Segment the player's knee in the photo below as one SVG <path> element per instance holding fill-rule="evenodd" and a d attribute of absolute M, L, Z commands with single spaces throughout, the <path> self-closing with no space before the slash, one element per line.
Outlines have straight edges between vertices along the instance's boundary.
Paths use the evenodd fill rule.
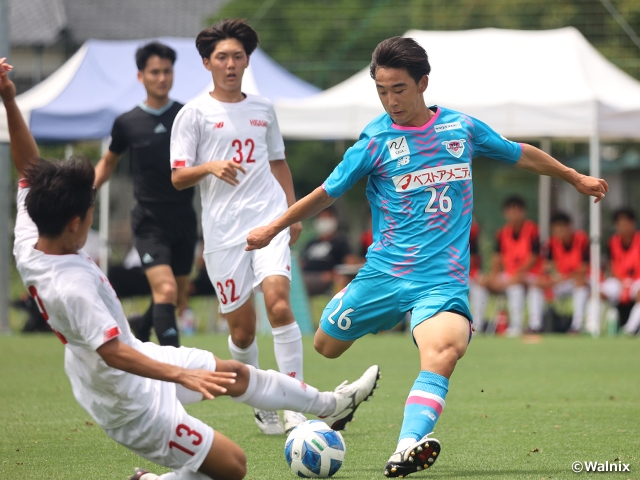
<path fill-rule="evenodd" d="M 249 347 L 253 342 L 255 338 L 255 331 L 248 331 L 245 329 L 237 327 L 239 328 L 232 328 L 230 332 L 233 344 L 238 348 L 245 349 Z"/>
<path fill-rule="evenodd" d="M 228 472 L 230 480 L 241 480 L 245 478 L 247 472 L 246 457 L 245 453 L 239 448 L 233 452 L 233 461 L 232 461 Z"/>
<path fill-rule="evenodd" d="M 327 342 L 317 336 L 314 339 L 314 348 L 318 353 L 326 358 L 333 359 L 340 357 L 343 352 L 341 349 L 336 348 Z"/>
<path fill-rule="evenodd" d="M 157 285 L 154 289 L 154 297 L 160 297 L 161 301 L 155 303 L 169 303 L 176 304 L 177 300 L 177 286 L 175 281 L 163 281 Z"/>
<path fill-rule="evenodd" d="M 289 324 L 292 317 L 291 309 L 288 301 L 282 298 L 278 298 L 269 305 L 268 311 L 269 317 L 271 321 L 274 326 L 283 326 Z"/>

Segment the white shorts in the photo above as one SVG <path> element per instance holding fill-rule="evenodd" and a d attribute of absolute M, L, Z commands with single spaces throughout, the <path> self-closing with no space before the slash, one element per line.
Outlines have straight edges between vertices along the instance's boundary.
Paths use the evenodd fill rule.
<path fill-rule="evenodd" d="M 199 469 L 211 448 L 214 436 L 213 429 L 198 419 L 191 416 L 185 411 L 183 404 L 193 403 L 202 400 L 202 394 L 187 389 L 174 383 L 154 381 L 154 400 L 150 408 L 140 416 L 121 427 L 105 430 L 108 436 L 137 454 L 157 464 L 177 470 L 184 467 L 194 473 Z M 216 367 L 215 358 L 211 352 L 192 348 L 162 347 L 152 343 L 145 343 L 142 352 L 148 356 L 158 361 L 191 369 L 203 369 L 214 371 Z"/>
<path fill-rule="evenodd" d="M 273 276 L 284 276 L 291 280 L 291 258 L 289 244 L 290 239 L 289 230 L 286 229 L 275 237 L 268 246 L 262 249 L 250 251 L 245 251 L 245 243 L 225 249 L 207 253 L 203 255 L 209 277 L 216 291 L 222 313 L 232 312 L 244 304 L 255 290 L 259 290 L 261 284 L 266 277 Z"/>
<path fill-rule="evenodd" d="M 640 289 L 640 280 L 630 280 L 625 284 L 617 278 L 611 277 L 604 280 L 601 284 L 601 291 L 608 301 L 615 305 L 619 303 L 625 287 L 628 286 L 629 290 L 629 295 L 632 301 L 634 301 Z"/>

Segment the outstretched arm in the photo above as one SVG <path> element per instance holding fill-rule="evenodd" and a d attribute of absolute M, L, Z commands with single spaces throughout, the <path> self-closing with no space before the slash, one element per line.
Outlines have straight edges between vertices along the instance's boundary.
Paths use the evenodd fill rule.
<path fill-rule="evenodd" d="M 286 228 L 295 223 L 300 222 L 315 215 L 332 204 L 336 199 L 329 196 L 323 187 L 318 187 L 314 191 L 297 202 L 293 205 L 281 216 L 266 226 L 256 228 L 251 230 L 247 238 L 247 251 L 263 248 L 268 245 L 275 236 Z"/>
<path fill-rule="evenodd" d="M 23 178 L 26 167 L 33 161 L 39 157 L 39 151 L 36 143 L 19 109 L 15 100 L 16 94 L 16 89 L 14 84 L 8 77 L 8 73 L 12 70 L 12 66 L 6 63 L 6 58 L 0 58 L 0 96 L 5 107 L 7 117 L 12 157 L 17 171 L 20 177 Z"/>
<path fill-rule="evenodd" d="M 101 346 L 96 350 L 108 366 L 136 375 L 153 379 L 180 384 L 186 388 L 202 393 L 205 398 L 213 399 L 215 394 L 224 394 L 228 390 L 223 386 L 235 383 L 236 374 L 229 372 L 213 372 L 206 370 L 195 370 L 182 368 L 157 361 L 147 356 L 122 342 L 116 337 Z"/>
<path fill-rule="evenodd" d="M 530 171 L 537 174 L 550 176 L 561 179 L 574 186 L 578 192 L 590 196 L 595 196 L 595 204 L 604 198 L 609 189 L 607 182 L 604 180 L 580 174 L 574 170 L 562 164 L 549 155 L 537 148 L 527 144 L 522 144 L 523 150 L 520 158 L 516 164 L 519 168 Z"/>
<path fill-rule="evenodd" d="M 294 205 L 296 201 L 291 172 L 286 160 L 278 160 L 270 161 L 270 167 L 272 173 L 283 189 L 285 193 L 288 207 Z M 290 226 L 290 246 L 296 243 L 302 231 L 302 225 L 299 221 Z"/>

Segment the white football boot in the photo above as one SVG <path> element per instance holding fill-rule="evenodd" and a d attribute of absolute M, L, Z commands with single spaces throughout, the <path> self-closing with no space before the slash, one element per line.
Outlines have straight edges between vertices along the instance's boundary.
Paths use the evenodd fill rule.
<path fill-rule="evenodd" d="M 289 434 L 294 428 L 308 420 L 303 414 L 294 411 L 288 410 L 284 410 L 284 429 L 286 434 Z"/>
<path fill-rule="evenodd" d="M 285 434 L 284 426 L 278 414 L 278 412 L 261 410 L 254 408 L 254 412 L 255 422 L 264 434 L 269 435 Z"/>
<path fill-rule="evenodd" d="M 359 405 L 370 398 L 377 387 L 377 381 L 380 377 L 380 370 L 378 366 L 374 365 L 365 371 L 363 375 L 357 380 L 350 384 L 346 381 L 339 385 L 333 392 L 336 400 L 336 407 L 333 413 L 324 417 L 318 417 L 325 421 L 333 430 L 345 430 L 346 424 L 352 420 L 355 412 Z"/>
<path fill-rule="evenodd" d="M 436 439 L 428 438 L 428 434 L 420 440 L 403 451 L 397 452 L 392 455 L 387 463 L 383 472 L 385 476 L 392 478 L 403 478 L 410 474 L 429 468 L 435 463 L 440 453 L 441 447 L 440 442 Z"/>

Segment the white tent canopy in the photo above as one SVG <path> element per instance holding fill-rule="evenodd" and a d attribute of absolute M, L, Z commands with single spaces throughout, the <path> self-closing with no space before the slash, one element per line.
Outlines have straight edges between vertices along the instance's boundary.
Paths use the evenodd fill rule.
<path fill-rule="evenodd" d="M 574 27 L 547 31 L 524 31 L 489 29 L 462 31 L 408 31 L 404 36 L 416 39 L 428 52 L 432 69 L 429 86 L 425 94 L 428 104 L 439 104 L 481 119 L 505 136 L 521 138 L 588 138 L 597 132 L 602 139 L 640 139 L 640 83 L 616 67 L 599 53 Z M 285 137 L 312 139 L 356 139 L 368 122 L 383 111 L 369 72 L 365 69 L 333 88 L 301 100 L 282 100 L 275 103 L 281 128 Z"/>

